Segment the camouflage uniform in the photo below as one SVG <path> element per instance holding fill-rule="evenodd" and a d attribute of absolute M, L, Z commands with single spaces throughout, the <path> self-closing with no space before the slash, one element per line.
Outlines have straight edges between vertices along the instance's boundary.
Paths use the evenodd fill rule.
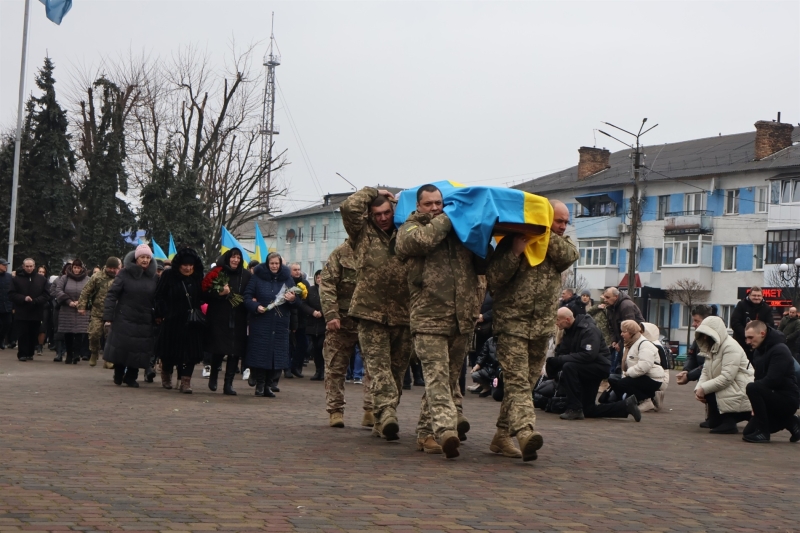
<path fill-rule="evenodd" d="M 477 318 L 478 270 L 482 272 L 485 262 L 479 259 L 461 243 L 453 231 L 449 217 L 445 213 L 435 216 L 414 212 L 398 231 L 396 250 L 410 265 L 408 282 L 411 298 L 411 328 L 415 351 L 423 366 L 425 385 L 417 431 L 420 440 L 432 435 L 438 439 L 447 431 L 455 431 L 462 400 L 458 381 Z"/>
<path fill-rule="evenodd" d="M 326 330 L 323 353 L 325 360 L 325 384 L 327 409 L 328 413 L 343 412 L 346 403 L 344 397 L 344 384 L 348 367 L 358 341 L 357 323 L 347 315 L 356 282 L 356 274 L 353 251 L 349 243 L 345 242 L 333 250 L 321 274 L 320 295 L 323 316 L 326 322 L 336 319 L 340 319 L 340 330 Z M 365 373 L 364 388 L 364 411 L 372 411 L 372 398 L 368 388 L 370 381 L 367 373 Z"/>
<path fill-rule="evenodd" d="M 99 357 L 99 353 L 101 349 L 101 342 L 103 335 L 103 314 L 105 298 L 115 278 L 114 276 L 109 276 L 104 269 L 92 276 L 82 290 L 78 303 L 77 310 L 86 310 L 91 297 L 91 315 L 88 332 L 91 360 L 96 361 Z"/>
<path fill-rule="evenodd" d="M 378 195 L 377 189 L 366 187 L 347 198 L 341 206 L 342 220 L 354 252 L 357 275 L 357 281 L 348 312 L 349 316 L 358 319 L 358 337 L 366 368 L 372 380 L 369 388 L 373 398 L 373 414 L 379 427 L 387 417 L 396 417 L 396 410 L 402 391 L 402 379 L 408 365 L 411 349 L 408 312 L 409 296 L 407 280 L 409 267 L 394 254 L 396 230 L 387 233 L 378 228 L 370 218 L 370 204 Z"/>
<path fill-rule="evenodd" d="M 525 428 L 534 429 L 535 415 L 532 399 L 532 387 L 541 372 L 547 349 L 547 344 L 555 326 L 555 312 L 561 286 L 561 273 L 579 258 L 578 251 L 569 238 L 551 233 L 546 257 L 541 264 L 531 267 L 522 255 L 518 257 L 514 255 L 511 248 L 514 239 L 509 237 L 502 240 L 495 251 L 487 271 L 488 288 L 493 294 L 493 332 L 498 335 L 497 358 L 503 371 L 504 385 L 504 396 L 497 424 L 498 428 L 508 431 L 512 437 Z"/>
<path fill-rule="evenodd" d="M 605 341 L 607 346 L 611 346 L 612 342 L 616 342 L 615 336 L 611 333 L 605 308 L 600 308 L 598 304 L 588 309 L 587 312 L 593 318 Z"/>

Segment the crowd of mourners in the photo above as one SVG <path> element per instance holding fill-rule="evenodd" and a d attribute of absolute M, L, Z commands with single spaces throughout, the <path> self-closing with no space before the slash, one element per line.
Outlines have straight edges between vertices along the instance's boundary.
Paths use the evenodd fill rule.
<path fill-rule="evenodd" d="M 438 187 L 426 184 L 417 190 L 416 209 L 398 229 L 394 222 L 395 198 L 390 192 L 367 187 L 351 195 L 340 207 L 348 239 L 336 248 L 310 283 L 297 262 L 286 266 L 280 254 L 270 252 L 265 263 L 245 263 L 241 249 L 228 249 L 207 271 L 196 251 L 184 247 L 169 261 L 155 261 L 150 247 L 142 243 L 121 260 L 113 256 L 90 272 L 80 259 L 73 259 L 55 276 L 28 258 L 12 276 L 4 259 L 0 259 L 0 348 L 17 347 L 18 361 L 30 361 L 49 345 L 57 362 L 98 364 L 113 370 L 113 383 L 138 388 L 140 370 L 148 383 L 160 375 L 161 386 L 191 394 L 194 368 L 202 362 L 210 391 L 216 391 L 223 372 L 223 394 L 235 396 L 234 379 L 239 373 L 259 397 L 276 397 L 280 378 L 303 378 L 303 367 L 313 360 L 315 381 L 324 381 L 330 427 L 344 427 L 345 382 L 363 383 L 361 424 L 389 442 L 400 438 L 397 411 L 403 388 L 424 387 L 415 430 L 417 450 L 456 458 L 471 426 L 462 406 L 466 391 L 501 402 L 491 452 L 534 461 L 545 440 L 535 427 L 537 407 L 571 421 L 587 418 L 642 418 L 642 412 L 662 410 L 674 360 L 656 325 L 646 322 L 632 298 L 612 286 L 595 305 L 589 291 L 562 290 L 562 274 L 579 258 L 576 246 L 564 235 L 570 216 L 565 204 L 551 201 L 552 223 L 543 235 L 517 233 L 504 236 L 483 257 L 468 250 L 455 234 Z M 742 421 L 744 441 L 764 444 L 778 431 L 787 430 L 793 443 L 800 440 L 798 376 L 800 372 L 800 318 L 792 307 L 777 325 L 759 287 L 753 287 L 730 316 L 731 334 L 713 306 L 699 305 L 691 311 L 695 335 L 682 371 L 674 376 L 679 385 L 695 382 L 694 395 L 706 410 L 701 426 L 716 434 L 736 434 Z M 526 251 L 534 240 L 544 240 L 546 252 L 532 261 Z"/>

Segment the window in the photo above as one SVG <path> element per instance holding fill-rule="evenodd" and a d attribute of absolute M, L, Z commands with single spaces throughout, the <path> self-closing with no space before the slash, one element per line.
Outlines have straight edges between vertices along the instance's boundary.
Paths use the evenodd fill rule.
<path fill-rule="evenodd" d="M 663 266 L 667 267 L 674 266 L 711 266 L 712 256 L 712 236 L 708 235 L 678 235 L 676 236 L 665 236 L 664 240 L 663 255 Z"/>
<path fill-rule="evenodd" d="M 726 327 L 730 327 L 730 320 L 735 306 L 731 305 L 720 305 L 720 317 L 723 321 Z"/>
<path fill-rule="evenodd" d="M 666 216 L 669 211 L 670 201 L 670 196 L 668 195 L 658 196 L 658 201 L 657 220 L 663 220 Z"/>
<path fill-rule="evenodd" d="M 579 249 L 580 253 L 579 266 L 613 266 L 617 264 L 618 240 L 586 240 L 584 241 L 579 241 Z"/>
<path fill-rule="evenodd" d="M 655 264 L 655 271 L 660 271 L 662 270 L 663 262 L 663 249 L 656 249 L 655 252 L 656 257 L 654 258 L 656 259 Z"/>
<path fill-rule="evenodd" d="M 328 240 L 328 225 L 326 224 L 322 226 L 322 240 L 323 242 L 327 242 Z"/>
<path fill-rule="evenodd" d="M 309 243 L 310 242 L 312 243 L 316 241 L 315 240 L 316 226 L 311 226 L 310 229 Z"/>
<path fill-rule="evenodd" d="M 765 255 L 764 257 L 765 249 L 765 245 L 754 245 L 754 266 L 753 270 L 757 271 L 764 270 L 764 265 Z"/>
<path fill-rule="evenodd" d="M 757 187 L 755 196 L 756 202 L 755 209 L 756 213 L 766 213 L 768 204 L 768 187 Z"/>
<path fill-rule="evenodd" d="M 315 262 L 313 261 L 309 261 L 308 264 L 308 269 L 307 276 L 313 279 L 313 278 L 315 271 Z"/>
<path fill-rule="evenodd" d="M 691 311 L 690 307 L 681 303 L 681 323 L 680 328 L 688 328 L 692 326 L 692 319 L 690 311 Z"/>
<path fill-rule="evenodd" d="M 695 214 L 699 215 L 704 214 L 703 212 L 705 208 L 705 192 L 698 192 L 696 193 L 689 193 L 685 195 L 684 208 L 685 213 L 690 215 Z"/>
<path fill-rule="evenodd" d="M 729 215 L 739 214 L 739 196 L 740 192 L 739 189 L 731 189 L 725 191 L 725 203 L 724 214 Z"/>
<path fill-rule="evenodd" d="M 766 259 L 766 264 L 780 264 L 782 263 L 793 264 L 796 257 L 800 257 L 800 230 L 767 230 Z"/>
<path fill-rule="evenodd" d="M 736 271 L 736 246 L 723 246 L 723 258 L 722 271 Z"/>
<path fill-rule="evenodd" d="M 304 242 L 303 231 L 304 228 L 303 227 L 299 227 L 297 233 L 297 241 L 298 243 L 302 243 Z"/>
<path fill-rule="evenodd" d="M 780 204 L 787 204 L 800 203 L 800 179 L 793 179 L 789 180 L 781 180 L 781 191 Z"/>

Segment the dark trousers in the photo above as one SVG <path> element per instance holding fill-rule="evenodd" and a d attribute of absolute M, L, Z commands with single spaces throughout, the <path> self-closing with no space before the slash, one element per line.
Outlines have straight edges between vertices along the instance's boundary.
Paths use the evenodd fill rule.
<path fill-rule="evenodd" d="M 636 378 L 631 377 L 617 378 L 609 378 L 609 383 L 612 389 L 618 398 L 622 398 L 623 394 L 635 395 L 638 403 L 654 397 L 656 391 L 660 389 L 662 383 L 654 380 L 647 376 L 641 376 Z"/>
<path fill-rule="evenodd" d="M 226 379 L 234 377 L 238 369 L 239 357 L 235 356 L 229 355 L 226 362 L 225 375 Z M 210 363 L 212 375 L 216 371 L 221 367 L 225 354 L 212 354 Z"/>
<path fill-rule="evenodd" d="M 88 355 L 88 338 L 86 333 L 64 333 L 67 356 L 67 361 L 71 361 L 74 359 L 80 359 L 83 357 Z"/>
<path fill-rule="evenodd" d="M 291 334 L 292 338 L 290 343 L 291 361 L 290 368 L 300 372 L 302 371 L 305 358 L 308 352 L 307 339 L 305 330 L 298 330 Z"/>
<path fill-rule="evenodd" d="M 37 345 L 39 329 L 41 322 L 40 320 L 16 320 L 18 336 L 18 358 L 31 357 L 34 355 L 35 346 Z"/>
<path fill-rule="evenodd" d="M 324 376 L 324 364 L 323 349 L 325 337 L 325 333 L 317 335 L 307 335 L 308 355 L 310 359 L 312 359 L 315 365 L 316 372 L 315 373 L 321 376 Z"/>
<path fill-rule="evenodd" d="M 138 378 L 139 368 L 124 367 L 120 365 L 115 365 L 114 370 L 114 377 L 125 382 L 130 382 L 134 381 Z"/>
<path fill-rule="evenodd" d="M 748 420 L 752 417 L 750 412 L 720 413 L 715 395 L 714 393 L 705 395 L 709 427 L 713 429 L 723 424 L 735 424 L 742 421 Z"/>
<path fill-rule="evenodd" d="M 12 312 L 6 313 L 0 313 L 0 346 L 5 347 L 5 343 L 6 335 L 10 332 L 11 328 L 12 320 Z"/>
<path fill-rule="evenodd" d="M 194 365 L 185 364 L 165 363 L 162 359 L 162 370 L 168 374 L 172 374 L 174 368 L 177 368 L 177 379 L 184 377 L 191 377 L 194 369 Z"/>
<path fill-rule="evenodd" d="M 747 384 L 746 391 L 755 415 L 746 426 L 744 433 L 749 434 L 759 431 L 765 434 L 775 433 L 784 429 L 794 422 L 794 415 L 797 410 L 798 403 L 796 398 L 789 395 L 782 391 L 774 391 L 758 381 Z"/>
<path fill-rule="evenodd" d="M 626 418 L 629 414 L 624 401 L 597 405 L 596 400 L 600 382 L 608 377 L 609 371 L 609 365 L 601 363 L 578 363 L 568 362 L 561 367 L 560 386 L 565 390 L 567 398 L 567 408 L 574 410 L 583 410 L 585 417 L 590 418 Z M 559 370 L 555 368 L 547 368 L 547 376 L 555 376 Z M 548 363 L 554 359 L 550 358 Z"/>

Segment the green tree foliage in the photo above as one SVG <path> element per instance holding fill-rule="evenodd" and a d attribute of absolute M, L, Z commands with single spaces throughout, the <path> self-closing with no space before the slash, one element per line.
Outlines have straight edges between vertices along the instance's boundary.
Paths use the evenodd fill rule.
<path fill-rule="evenodd" d="M 80 147 L 86 170 L 86 175 L 80 194 L 81 205 L 80 222 L 80 255 L 91 264 L 102 265 L 109 256 L 120 256 L 131 247 L 125 239 L 135 227 L 135 217 L 124 198 L 119 197 L 128 192 L 128 176 L 125 168 L 126 152 L 125 124 L 127 115 L 135 99 L 132 95 L 134 88 L 130 87 L 123 91 L 116 84 L 101 76 L 87 91 L 88 100 L 81 102 L 83 125 Z M 98 114 L 95 103 L 100 103 Z"/>

